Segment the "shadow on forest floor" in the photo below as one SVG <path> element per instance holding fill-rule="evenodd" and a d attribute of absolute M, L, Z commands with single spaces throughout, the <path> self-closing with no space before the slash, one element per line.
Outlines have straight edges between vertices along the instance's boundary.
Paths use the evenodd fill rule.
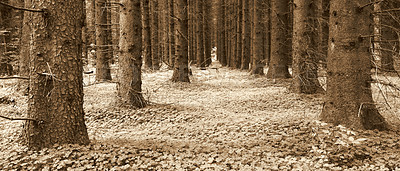
<path fill-rule="evenodd" d="M 291 169 L 304 170 L 365 170 L 394 169 L 400 167 L 400 136 L 394 132 L 357 131 L 338 126 L 334 126 L 317 121 L 323 104 L 322 95 L 300 95 L 289 92 L 290 80 L 269 80 L 263 77 L 254 77 L 245 72 L 221 68 L 217 70 L 193 70 L 192 83 L 173 83 L 169 81 L 173 71 L 147 72 L 143 74 L 143 89 L 145 98 L 151 101 L 150 106 L 137 110 L 115 107 L 116 85 L 112 83 L 103 83 L 85 87 L 85 108 L 88 131 L 92 143 L 88 146 L 66 145 L 35 152 L 28 151 L 17 141 L 22 129 L 22 122 L 0 120 L 0 169 L 64 169 L 69 168 L 78 169 L 100 169 L 113 168 L 117 169 L 192 170 L 198 169 L 225 170 L 231 169 L 240 170 L 287 170 Z M 15 104 L 0 104 L 1 113 L 15 114 L 26 113 L 25 97 L 19 95 L 11 88 L 15 81 L 8 84 L 2 83 L 1 96 L 17 96 Z M 381 97 L 376 93 L 377 104 L 385 104 Z M 392 111 L 400 109 L 396 103 L 392 103 Z M 398 98 L 393 96 L 390 102 L 395 102 Z M 386 111 L 382 110 L 386 117 Z"/>

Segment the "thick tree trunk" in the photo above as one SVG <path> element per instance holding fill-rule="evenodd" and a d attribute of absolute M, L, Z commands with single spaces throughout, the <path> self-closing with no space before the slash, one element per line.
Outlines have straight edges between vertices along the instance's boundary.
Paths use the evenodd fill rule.
<path fill-rule="evenodd" d="M 150 24 L 151 34 L 151 45 L 152 65 L 152 69 L 155 70 L 159 70 L 160 68 L 160 52 L 159 29 L 159 25 L 158 14 L 159 16 L 158 7 L 158 0 L 150 0 L 150 20 L 151 20 Z"/>
<path fill-rule="evenodd" d="M 244 70 L 248 70 L 249 68 L 250 58 L 251 54 L 250 44 L 251 46 L 251 19 L 250 12 L 249 1 L 247 0 L 242 0 L 243 2 L 243 28 L 242 32 L 243 37 L 242 52 L 242 58 L 241 69 Z"/>
<path fill-rule="evenodd" d="M 263 70 L 265 65 L 264 61 L 264 57 L 263 36 L 264 23 L 263 18 L 263 10 L 262 6 L 263 0 L 255 0 L 254 8 L 255 6 L 254 15 L 254 31 L 255 29 L 254 49 L 252 68 L 252 74 L 262 75 L 264 74 Z"/>
<path fill-rule="evenodd" d="M 141 108 L 146 106 L 146 103 L 142 95 L 142 89 L 141 87 L 142 83 L 141 76 L 142 56 L 141 58 L 142 42 L 141 18 L 140 7 L 140 0 L 121 0 L 121 4 L 125 7 L 121 8 L 120 17 L 120 33 L 121 37 L 119 41 L 119 66 L 120 66 L 118 95 L 122 104 Z"/>
<path fill-rule="evenodd" d="M 366 6 L 360 7 L 359 5 L 369 4 L 370 0 L 362 0 L 358 1 L 348 0 L 331 0 L 331 8 L 329 42 L 329 52 L 327 60 L 328 64 L 327 69 L 328 76 L 327 83 L 327 93 L 323 110 L 320 116 L 322 120 L 336 125 L 341 124 L 348 127 L 359 129 L 375 129 L 384 130 L 388 128 L 384 118 L 379 113 L 372 98 L 371 83 L 371 62 L 369 50 L 370 43 L 369 38 L 361 37 L 364 35 L 369 35 L 373 32 L 371 26 L 372 19 L 370 18 L 372 10 L 371 6 Z M 363 21 L 361 25 L 358 21 Z"/>
<path fill-rule="evenodd" d="M 95 5 L 96 17 L 96 47 L 97 45 L 96 52 L 96 81 L 99 82 L 107 81 L 112 79 L 111 76 L 110 64 L 110 60 L 111 58 L 110 53 L 107 53 L 108 49 L 107 44 L 108 40 L 107 33 L 108 26 L 107 28 L 107 13 L 105 8 L 106 4 L 105 0 L 97 0 L 95 1 L 96 7 Z"/>
<path fill-rule="evenodd" d="M 176 17 L 175 22 L 176 29 L 175 33 L 176 37 L 176 57 L 174 69 L 172 79 L 173 82 L 190 82 L 189 78 L 188 55 L 188 38 L 187 40 L 188 32 L 188 7 L 187 0 L 175 0 L 174 12 Z"/>
<path fill-rule="evenodd" d="M 28 106 L 28 118 L 32 118 L 38 121 L 27 121 L 25 126 L 27 145 L 33 149 L 40 149 L 46 147 L 51 147 L 55 144 L 88 144 L 89 140 L 84 120 L 83 101 L 82 53 L 81 31 L 83 24 L 83 5 L 81 0 L 66 0 L 62 1 L 54 0 L 48 1 L 33 1 L 29 8 L 46 9 L 46 16 L 41 13 L 33 13 L 31 25 L 33 38 L 31 45 L 32 66 L 30 68 L 30 88 Z"/>
<path fill-rule="evenodd" d="M 289 78 L 291 77 L 288 71 L 289 58 L 287 45 L 289 40 L 288 41 L 289 27 L 289 0 L 271 0 L 271 43 L 271 57 L 269 65 L 269 69 L 267 74 L 267 78 Z"/>
<path fill-rule="evenodd" d="M 294 11 L 293 34 L 293 63 L 292 67 L 293 69 L 294 89 L 296 93 L 302 93 L 311 94 L 319 92 L 323 90 L 319 83 L 318 78 L 318 60 L 317 56 L 319 51 L 320 42 L 319 35 L 320 31 L 317 31 L 319 27 L 318 17 L 318 12 L 321 11 L 320 3 L 316 2 L 320 0 L 294 0 Z"/>

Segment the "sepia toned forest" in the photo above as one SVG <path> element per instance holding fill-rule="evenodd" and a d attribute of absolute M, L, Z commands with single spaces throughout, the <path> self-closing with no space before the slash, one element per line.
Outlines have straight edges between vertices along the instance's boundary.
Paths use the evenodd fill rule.
<path fill-rule="evenodd" d="M 7 170 L 400 170 L 400 165 L 400 1 L 394 0 L 143 0 L 0 0 L 0 168 Z"/>

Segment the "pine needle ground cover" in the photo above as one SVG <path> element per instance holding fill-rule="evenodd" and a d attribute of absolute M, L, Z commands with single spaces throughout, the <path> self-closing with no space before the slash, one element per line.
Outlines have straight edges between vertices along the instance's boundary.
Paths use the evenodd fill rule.
<path fill-rule="evenodd" d="M 33 170 L 38 169 L 79 170 L 92 169 L 103 170 L 113 168 L 117 170 L 255 170 L 383 170 L 400 169 L 400 136 L 397 132 L 359 131 L 351 130 L 341 126 L 334 126 L 317 121 L 323 105 L 323 95 L 300 95 L 289 92 L 291 82 L 286 80 L 274 80 L 252 76 L 245 72 L 221 68 L 217 70 L 194 70 L 190 83 L 174 83 L 169 80 L 173 71 L 145 72 L 143 76 L 143 96 L 151 102 L 148 107 L 141 109 L 129 109 L 115 105 L 116 83 L 107 83 L 95 84 L 85 87 L 85 106 L 86 120 L 91 144 L 87 146 L 68 145 L 45 149 L 37 152 L 29 151 L 22 145 L 21 138 L 23 122 L 0 119 L 0 169 Z M 0 86 L 0 96 L 4 99 L 0 105 L 1 114 L 12 117 L 20 117 L 25 115 L 27 109 L 26 102 L 27 98 L 17 86 L 17 81 L 1 81 Z M 374 86 L 374 94 L 383 115 L 394 125 L 398 124 L 400 109 L 398 96 L 394 93 L 382 97 L 380 91 L 391 91 Z M 391 108 L 386 107 L 388 102 Z"/>

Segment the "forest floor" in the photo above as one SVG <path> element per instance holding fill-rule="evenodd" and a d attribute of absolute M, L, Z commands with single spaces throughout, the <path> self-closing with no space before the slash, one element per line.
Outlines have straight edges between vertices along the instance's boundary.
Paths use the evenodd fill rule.
<path fill-rule="evenodd" d="M 190 83 L 174 83 L 169 81 L 173 71 L 143 72 L 143 87 L 144 97 L 151 102 L 148 107 L 136 110 L 119 107 L 115 105 L 116 83 L 101 83 L 84 87 L 86 120 L 91 144 L 86 146 L 64 145 L 36 152 L 27 150 L 20 142 L 23 122 L 0 119 L 0 168 L 7 170 L 33 170 L 37 169 L 50 170 L 162 170 L 400 170 L 400 137 L 398 132 L 359 131 L 348 129 L 342 126 L 334 126 L 318 121 L 318 116 L 322 109 L 324 95 L 300 95 L 289 92 L 290 80 L 270 80 L 263 77 L 256 77 L 242 71 L 221 68 L 204 70 L 193 69 Z M 0 114 L 12 117 L 23 116 L 27 109 L 26 101 L 27 97 L 22 95 L 23 91 L 17 90 L 16 81 L 0 81 Z M 396 93 L 380 96 L 379 93 L 382 88 L 374 87 L 374 94 L 382 113 L 392 125 L 400 124 L 400 105 L 395 102 L 400 101 Z M 386 101 L 391 104 L 391 110 L 387 109 Z M 85 81 L 89 80 L 86 74 Z"/>

